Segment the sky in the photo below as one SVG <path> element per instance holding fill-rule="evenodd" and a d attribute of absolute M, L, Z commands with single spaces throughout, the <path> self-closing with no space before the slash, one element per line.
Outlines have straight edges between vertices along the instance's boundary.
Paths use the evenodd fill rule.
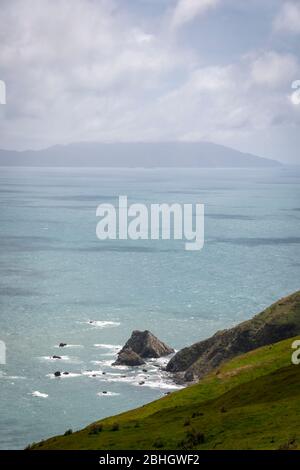
<path fill-rule="evenodd" d="M 300 79 L 300 0 L 27 0 L 0 0 L 0 79 L 6 84 L 6 105 L 0 104 L 0 147 L 7 149 L 38 149 L 54 145 L 82 141 L 121 142 L 126 141 L 210 141 L 262 156 L 277 159 L 287 163 L 300 163 L 300 106 L 299 89 L 292 87 L 292 83 Z"/>

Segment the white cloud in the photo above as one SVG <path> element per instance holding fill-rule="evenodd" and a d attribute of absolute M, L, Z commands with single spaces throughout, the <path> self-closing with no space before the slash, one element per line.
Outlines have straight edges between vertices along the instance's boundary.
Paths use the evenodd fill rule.
<path fill-rule="evenodd" d="M 189 53 L 182 54 L 176 45 L 170 45 L 150 32 L 135 24 L 128 15 L 116 6 L 112 0 L 86 0 L 58 1 L 43 0 L 42 4 L 33 0 L 11 0 L 5 3 L 1 13 L 6 20 L 1 29 L 0 36 L 1 49 L 0 68 L 8 87 L 7 119 L 1 122 L 0 137 L 2 143 L 22 141 L 27 146 L 26 141 L 36 140 L 32 146 L 45 146 L 51 142 L 92 139 L 126 138 L 131 121 L 137 118 L 145 103 L 165 86 L 178 68 L 189 67 Z"/>
<path fill-rule="evenodd" d="M 289 97 L 290 81 L 286 84 L 282 82 L 282 77 L 278 77 L 271 87 L 269 79 L 263 74 L 264 68 L 257 74 L 258 64 L 263 64 L 266 59 L 265 54 L 242 58 L 238 63 L 229 65 L 208 67 L 199 67 L 192 72 L 186 82 L 176 89 L 160 98 L 157 102 L 147 108 L 144 117 L 144 123 L 155 121 L 158 129 L 163 130 L 163 135 L 170 139 L 175 138 L 182 140 L 208 140 L 218 142 L 224 142 L 244 134 L 254 134 L 258 131 L 284 125 L 299 126 L 300 122 L 300 114 L 297 109 L 292 109 Z M 277 55 L 277 61 L 283 64 L 287 61 L 287 57 Z M 295 63 L 289 58 L 300 73 L 300 67 L 295 58 Z M 266 56 L 274 57 L 275 52 L 269 52 Z M 253 68 L 257 70 L 253 76 Z"/>
<path fill-rule="evenodd" d="M 254 60 L 251 66 L 251 74 L 253 79 L 257 84 L 261 84 L 274 87 L 284 84 L 289 85 L 295 77 L 299 70 L 299 65 L 295 56 L 291 54 L 281 54 L 271 51 L 263 54 Z"/>
<path fill-rule="evenodd" d="M 216 6 L 219 2 L 219 0 L 179 0 L 172 15 L 171 24 L 173 28 L 177 28 L 191 21 L 196 17 L 204 13 L 208 10 Z"/>
<path fill-rule="evenodd" d="M 170 31 L 164 21 L 141 20 L 110 0 L 44 0 L 40 2 L 33 0 L 10 0 L 3 3 L 2 15 L 5 19 L 0 32 L 1 53 L 0 60 L 1 79 L 5 80 L 7 87 L 6 119 L 1 120 L 0 133 L 1 147 L 18 148 L 45 147 L 53 144 L 87 140 L 96 141 L 115 141 L 208 140 L 226 143 L 243 136 L 282 126 L 300 126 L 300 106 L 293 105 L 290 98 L 292 81 L 300 77 L 299 61 L 295 54 L 264 50 L 237 56 L 232 60 L 222 59 L 220 64 L 216 59 L 207 64 L 197 50 L 197 42 L 183 44 L 177 30 Z"/>
<path fill-rule="evenodd" d="M 274 26 L 275 30 L 289 33 L 300 34 L 300 4 L 299 0 L 295 1 L 289 1 L 284 3 L 280 9 L 280 10 L 274 21 Z"/>

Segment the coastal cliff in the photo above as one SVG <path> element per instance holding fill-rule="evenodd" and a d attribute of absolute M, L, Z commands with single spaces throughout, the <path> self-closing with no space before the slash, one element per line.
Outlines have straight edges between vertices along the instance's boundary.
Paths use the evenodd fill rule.
<path fill-rule="evenodd" d="M 187 381 L 198 380 L 220 365 L 222 363 L 236 356 L 266 345 L 274 343 L 300 334 L 300 290 L 293 294 L 278 301 L 251 319 L 240 324 L 230 329 L 217 332 L 215 335 L 203 341 L 198 342 L 177 352 L 167 365 L 167 371 L 176 374 L 177 380 Z"/>

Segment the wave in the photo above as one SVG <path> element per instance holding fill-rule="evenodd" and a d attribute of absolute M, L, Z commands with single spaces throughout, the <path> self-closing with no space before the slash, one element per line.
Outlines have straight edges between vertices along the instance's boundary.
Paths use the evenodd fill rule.
<path fill-rule="evenodd" d="M 121 345 L 105 344 L 101 343 L 99 344 L 94 344 L 94 347 L 102 349 L 116 350 L 117 351 L 123 348 L 122 347 Z"/>
<path fill-rule="evenodd" d="M 4 372 L 0 371 L 0 379 L 11 380 L 24 380 L 27 378 L 23 376 L 18 376 L 8 375 Z"/>
<path fill-rule="evenodd" d="M 103 397 L 114 396 L 118 396 L 121 394 L 119 393 L 114 392 L 106 391 L 108 392 L 104 391 L 106 392 L 101 392 L 97 393 L 97 395 L 102 397 L 103 395 Z"/>
<path fill-rule="evenodd" d="M 169 379 L 168 378 L 164 378 L 160 376 L 154 377 L 138 375 L 132 376 L 125 376 L 120 374 L 118 377 L 108 376 L 108 378 L 106 373 L 105 381 L 115 383 L 126 383 L 135 386 L 152 388 L 152 389 L 175 390 L 179 390 L 185 387 L 176 384 Z"/>
<path fill-rule="evenodd" d="M 103 372 L 98 370 L 90 370 L 82 372 L 82 375 L 85 376 L 91 377 L 94 378 L 95 376 L 98 377 L 103 376 Z"/>
<path fill-rule="evenodd" d="M 76 364 L 77 363 L 81 363 L 82 361 L 75 357 L 71 357 L 66 355 L 64 356 L 55 357 L 51 356 L 42 356 L 37 359 L 44 361 L 57 362 L 67 362 Z"/>
<path fill-rule="evenodd" d="M 82 348 L 85 346 L 78 344 L 66 344 L 66 345 L 62 347 L 58 345 L 55 345 L 54 348 L 57 348 L 61 350 L 63 349 L 70 348 Z"/>
<path fill-rule="evenodd" d="M 103 344 L 94 344 L 94 347 L 99 348 L 97 349 L 107 350 L 107 352 L 101 352 L 101 356 L 108 356 L 108 357 L 112 356 L 116 356 L 118 352 L 122 349 L 122 347 L 121 345 Z"/>
<path fill-rule="evenodd" d="M 48 398 L 48 394 L 37 391 L 35 391 L 30 394 L 34 397 L 44 398 Z"/>
<path fill-rule="evenodd" d="M 170 376 L 166 372 L 162 371 L 158 371 L 154 366 L 152 369 L 148 369 L 147 372 L 142 372 L 134 373 L 132 370 L 127 374 L 115 372 L 108 372 L 102 377 L 104 381 L 115 383 L 126 383 L 134 386 L 147 387 L 154 389 L 174 390 L 178 390 L 184 388 L 183 386 L 174 383 Z"/>
<path fill-rule="evenodd" d="M 112 360 L 94 360 L 90 363 L 104 367 L 109 367 L 109 368 L 113 367 L 113 369 L 124 370 L 128 370 L 129 368 L 128 366 L 124 365 L 122 365 L 112 366 L 113 362 Z"/>
<path fill-rule="evenodd" d="M 121 323 L 117 321 L 103 320 L 87 320 L 83 321 L 76 321 L 76 323 L 85 325 L 92 326 L 99 329 L 110 328 L 117 327 L 121 325 Z"/>
<path fill-rule="evenodd" d="M 55 377 L 54 373 L 46 374 L 46 377 L 48 377 L 52 379 L 58 379 L 73 378 L 82 376 L 82 374 L 80 373 L 75 373 L 71 372 L 65 373 L 67 372 L 61 372 L 61 375 L 59 377 Z"/>
<path fill-rule="evenodd" d="M 83 323 L 90 325 L 91 326 L 92 326 L 103 329 L 103 328 L 116 327 L 120 326 L 121 323 L 119 322 L 114 321 L 98 320 L 90 320 Z"/>

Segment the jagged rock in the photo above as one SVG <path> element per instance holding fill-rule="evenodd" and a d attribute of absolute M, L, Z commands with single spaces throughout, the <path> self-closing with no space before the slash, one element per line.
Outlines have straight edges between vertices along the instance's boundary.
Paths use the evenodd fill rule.
<path fill-rule="evenodd" d="M 142 331 L 134 330 L 130 338 L 120 352 L 121 354 L 123 350 L 130 349 L 143 358 L 157 358 L 169 355 L 174 352 L 174 350 L 161 341 L 149 331 Z"/>
<path fill-rule="evenodd" d="M 297 292 L 278 301 L 250 320 L 244 322 L 231 329 L 220 331 L 213 336 L 183 349 L 174 355 L 167 365 L 166 371 L 175 373 L 175 377 L 176 382 L 187 381 L 192 373 L 195 378 L 201 378 L 224 362 L 236 356 L 266 345 L 274 343 L 300 334 L 300 291 Z"/>
<path fill-rule="evenodd" d="M 139 356 L 141 355 L 138 354 L 130 348 L 126 348 L 126 349 L 123 348 L 118 355 L 118 356 L 117 360 L 112 364 L 114 365 L 118 365 L 137 366 L 142 365 L 146 362 Z"/>

